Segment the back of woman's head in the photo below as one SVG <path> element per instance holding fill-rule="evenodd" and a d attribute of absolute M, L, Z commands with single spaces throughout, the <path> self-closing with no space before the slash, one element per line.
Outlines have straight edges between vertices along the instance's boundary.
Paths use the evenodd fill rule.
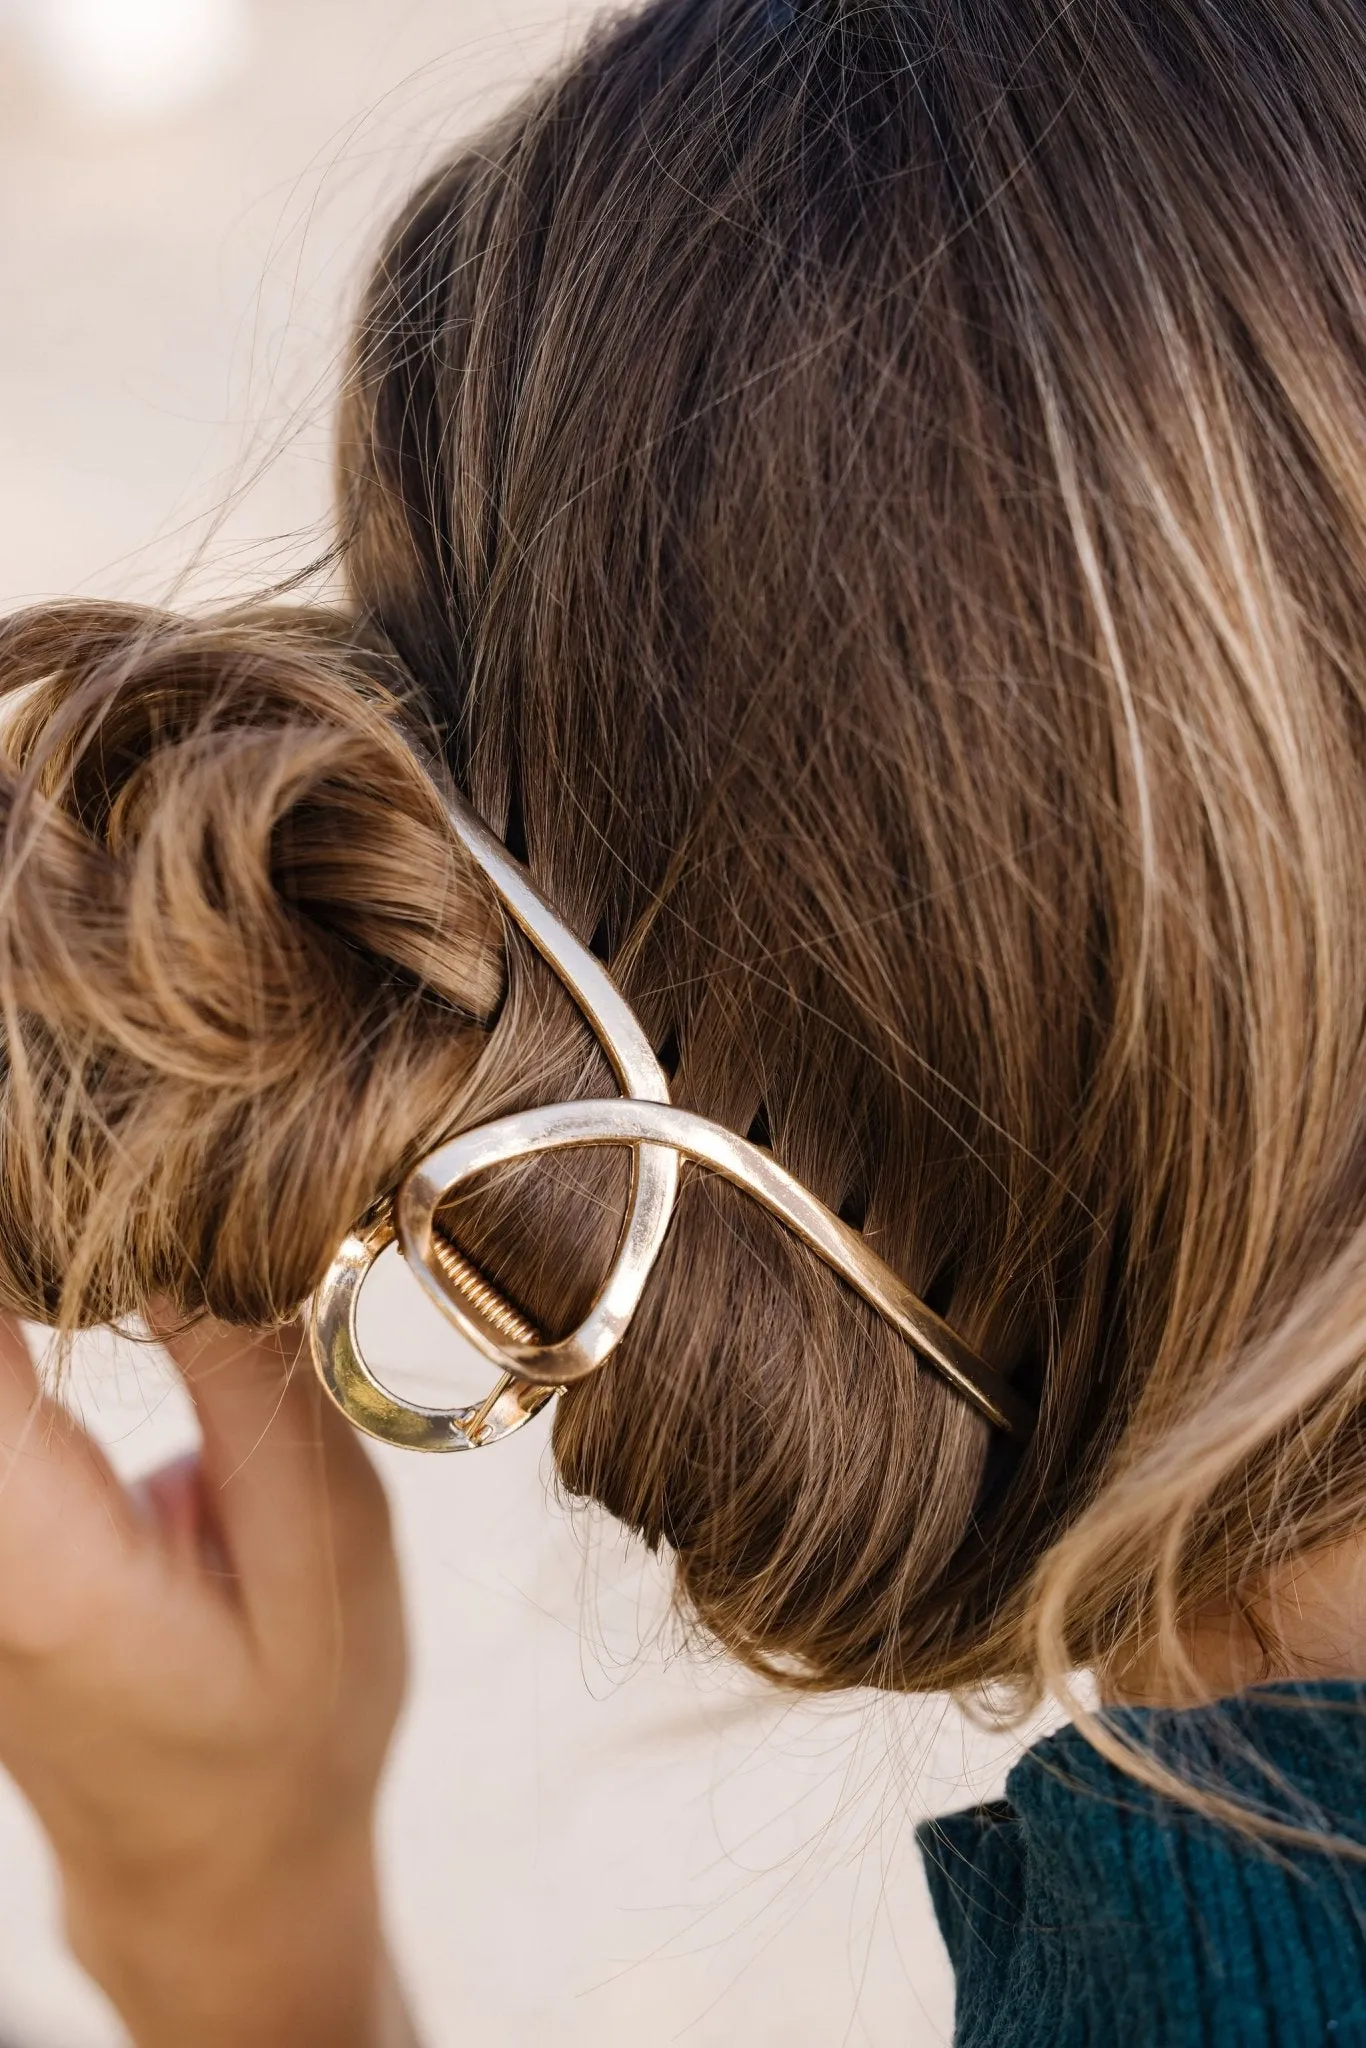
<path fill-rule="evenodd" d="M 1364 1513 L 1366 974 L 1366 382 L 1366 15 L 1319 0 L 1184 5 L 661 0 L 606 33 L 421 191 L 389 238 L 363 304 L 339 435 L 340 557 L 348 594 L 335 615 L 265 610 L 196 621 L 76 608 L 14 621 L 0 645 L 3 683 L 33 687 L 10 715 L 2 949 L 8 1053 L 0 1197 L 0 1296 L 19 1310 L 76 1324 L 170 1302 L 246 1321 L 294 1312 L 352 1220 L 442 1133 L 519 1103 L 612 1088 L 593 1042 L 444 832 L 431 775 L 449 772 L 610 966 L 657 1040 L 680 1102 L 763 1139 L 1041 1410 L 1018 1456 L 803 1249 L 729 1187 L 690 1177 L 639 1318 L 606 1369 L 560 1401 L 553 1442 L 562 1479 L 677 1555 L 684 1601 L 737 1654 L 796 1683 L 943 1686 L 1109 1657 Z M 617 1241 L 626 1163 L 568 1158 L 511 1173 L 458 1204 L 453 1234 L 543 1328 L 563 1328 L 590 1300 Z"/>

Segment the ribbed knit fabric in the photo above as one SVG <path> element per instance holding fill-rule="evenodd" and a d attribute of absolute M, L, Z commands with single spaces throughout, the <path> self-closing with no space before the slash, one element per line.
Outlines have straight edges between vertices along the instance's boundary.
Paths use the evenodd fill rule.
<path fill-rule="evenodd" d="M 1353 2048 L 1366 2048 L 1366 1862 L 1316 1851 L 1266 1849 L 1147 1790 L 1105 1761 L 1070 1727 L 1036 1745 L 1010 1775 L 1006 1801 L 930 1822 L 918 1831 L 934 1902 L 957 1979 L 956 2048 Z M 1265 1687 L 1211 1708 L 1180 1712 L 1126 1710 L 1113 1716 L 1116 1728 L 1195 1781 L 1233 1793 L 1262 1812 L 1304 1827 L 1328 1828 L 1366 1846 L 1366 1682 Z"/>

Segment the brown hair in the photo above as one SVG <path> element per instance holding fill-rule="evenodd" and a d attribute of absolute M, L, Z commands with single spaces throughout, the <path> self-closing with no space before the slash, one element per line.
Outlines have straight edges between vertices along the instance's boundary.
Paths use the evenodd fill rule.
<path fill-rule="evenodd" d="M 0 681 L 29 691 L 10 714 L 0 946 L 7 1055 L 0 1166 L 0 1300 L 67 1325 L 129 1314 L 151 1297 L 251 1322 L 294 1312 L 352 1219 L 443 1131 L 533 1099 L 611 1088 L 599 1055 L 448 838 L 404 728 L 417 728 L 638 1005 L 687 1105 L 761 1137 L 1041 1409 L 1037 1434 L 1017 1456 L 811 1257 L 729 1188 L 692 1176 L 638 1322 L 606 1370 L 560 1402 L 553 1439 L 562 1480 L 674 1554 L 686 1606 L 738 1656 L 791 1684 L 924 1688 L 1043 1679 L 1153 1642 L 1177 1665 L 1179 1617 L 1362 1523 L 1366 1086 L 1366 289 L 1366 18 L 1322 0 L 1268 4 L 917 0 L 660 0 L 610 28 L 420 192 L 388 238 L 362 309 L 339 435 L 341 606 L 177 618 L 101 607 L 30 613 L 2 631 Z M 463 1202 L 451 1227 L 515 1300 L 552 1331 L 583 1310 L 615 1242 L 623 1161 L 528 1166 Z"/>

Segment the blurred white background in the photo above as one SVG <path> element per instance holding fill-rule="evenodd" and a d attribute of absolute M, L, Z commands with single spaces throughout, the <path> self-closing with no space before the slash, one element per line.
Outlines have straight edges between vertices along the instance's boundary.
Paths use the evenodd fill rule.
<path fill-rule="evenodd" d="M 550 1498 L 544 1422 L 482 1458 L 384 1457 L 408 1566 L 416 1683 L 387 1793 L 385 1843 L 394 1938 L 431 2048 L 843 2048 L 915 2048 L 949 2039 L 952 1994 L 910 1836 L 917 1815 L 996 1793 L 1016 1743 L 975 1733 L 943 1702 L 846 1702 L 796 1709 L 673 1645 L 662 1576 L 603 1529 L 569 1520 Z M 422 167 L 565 45 L 589 14 L 576 0 L 0 0 L 0 601 L 71 592 L 166 598 L 177 588 L 244 590 L 308 558 L 326 534 L 329 406 L 350 293 L 382 220 Z M 0 2028 L 6 2048 L 100 2048 L 121 2038 L 108 2013 L 62 1955 L 43 1848 L 15 1795 L 0 1784 Z M 75 1397 L 130 1475 L 181 1449 L 192 1436 L 183 1401 L 149 1355 L 93 1344 L 82 1362 Z M 399 1269 L 382 1276 L 371 1312 L 396 1357 L 438 1373 L 449 1346 Z"/>

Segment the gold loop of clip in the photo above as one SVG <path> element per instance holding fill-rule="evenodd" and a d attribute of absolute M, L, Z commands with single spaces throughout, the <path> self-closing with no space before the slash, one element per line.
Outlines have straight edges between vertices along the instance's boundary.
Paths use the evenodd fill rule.
<path fill-rule="evenodd" d="M 359 1428 L 389 1443 L 430 1451 L 460 1451 L 494 1442 L 525 1425 L 556 1393 L 596 1372 L 619 1343 L 636 1310 L 670 1223 L 682 1158 L 701 1164 L 740 1187 L 777 1217 L 905 1338 L 909 1346 L 993 1426 L 1016 1438 L 1027 1438 L 1035 1420 L 1029 1404 L 916 1296 L 864 1240 L 761 1148 L 709 1120 L 671 1106 L 666 1076 L 637 1017 L 601 964 L 550 909 L 525 872 L 462 798 L 442 796 L 453 831 L 485 874 L 511 917 L 556 972 L 597 1035 L 623 1093 L 619 1098 L 553 1104 L 520 1111 L 456 1136 L 413 1167 L 389 1204 L 345 1240 L 310 1306 L 310 1334 L 316 1369 L 335 1402 Z M 546 1343 L 437 1227 L 439 1209 L 471 1178 L 499 1165 L 560 1149 L 623 1144 L 631 1150 L 632 1174 L 627 1215 L 612 1267 L 595 1304 L 575 1332 Z M 367 1272 L 397 1234 L 405 1258 L 429 1297 L 501 1375 L 484 1402 L 441 1411 L 402 1400 L 381 1385 L 364 1359 L 356 1334 L 355 1303 Z"/>
<path fill-rule="evenodd" d="M 361 1288 L 376 1260 L 397 1236 L 388 1203 L 378 1213 L 346 1237 L 312 1306 L 310 1333 L 315 1364 L 326 1390 L 348 1419 L 365 1433 L 390 1444 L 422 1451 L 457 1452 L 497 1441 L 529 1422 L 553 1397 L 555 1388 L 527 1385 L 503 1371 L 489 1395 L 476 1404 L 448 1409 L 431 1408 L 399 1398 L 374 1376 L 360 1346 L 355 1317 Z M 468 1294 L 477 1311 L 495 1304 L 508 1334 L 523 1342 L 535 1341 L 535 1330 L 500 1300 L 456 1249 L 438 1235 L 432 1256 L 448 1270 L 453 1286 L 462 1285 L 466 1272 L 474 1278 Z"/>

